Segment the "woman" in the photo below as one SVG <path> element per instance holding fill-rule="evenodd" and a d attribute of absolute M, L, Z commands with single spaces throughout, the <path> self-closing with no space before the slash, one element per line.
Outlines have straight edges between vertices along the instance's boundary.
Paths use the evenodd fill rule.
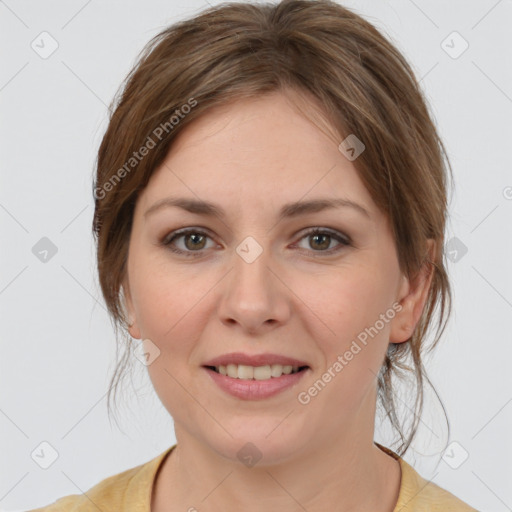
<path fill-rule="evenodd" d="M 149 42 L 116 101 L 98 156 L 94 196 L 99 278 L 106 304 L 117 326 L 141 342 L 143 359 L 158 396 L 174 420 L 177 444 L 147 463 L 104 480 L 82 495 L 68 496 L 41 510 L 164 511 L 319 510 L 388 512 L 438 510 L 475 511 L 469 505 L 421 476 L 401 458 L 413 439 L 422 410 L 423 356 L 435 306 L 440 302 L 437 336 L 430 347 L 437 345 L 446 322 L 451 290 L 443 260 L 448 161 L 413 73 L 401 54 L 368 22 L 332 1 L 286 0 L 276 5 L 226 4 L 170 27 Z M 418 385 L 414 420 L 407 433 L 396 416 L 393 379 L 410 374 Z M 403 441 L 396 452 L 373 441 L 377 397 Z M 113 377 L 111 389 L 115 391 L 122 365 Z"/>

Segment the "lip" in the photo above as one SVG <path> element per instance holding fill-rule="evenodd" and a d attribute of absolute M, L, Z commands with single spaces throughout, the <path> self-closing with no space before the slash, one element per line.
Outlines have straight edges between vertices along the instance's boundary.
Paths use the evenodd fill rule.
<path fill-rule="evenodd" d="M 217 357 L 204 363 L 203 366 L 216 366 L 232 364 L 241 364 L 255 367 L 275 364 L 286 365 L 290 365 L 294 367 L 309 366 L 306 362 L 300 360 L 277 354 L 270 353 L 249 355 L 244 353 L 229 353 Z"/>
<path fill-rule="evenodd" d="M 296 385 L 310 369 L 309 367 L 294 374 L 283 374 L 282 376 L 265 380 L 249 380 L 234 378 L 220 374 L 210 368 L 204 368 L 210 377 L 219 387 L 223 391 L 237 398 L 245 400 L 260 400 L 272 397 Z M 208 366 L 218 366 L 216 364 Z"/>

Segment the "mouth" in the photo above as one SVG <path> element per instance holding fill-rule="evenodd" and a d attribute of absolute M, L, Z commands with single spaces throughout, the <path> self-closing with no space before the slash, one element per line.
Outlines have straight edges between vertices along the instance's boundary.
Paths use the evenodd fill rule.
<path fill-rule="evenodd" d="M 305 361 L 284 355 L 268 353 L 260 354 L 252 354 L 241 352 L 235 352 L 222 355 L 205 362 L 202 366 L 210 379 L 221 391 L 238 399 L 247 400 L 260 400 L 267 399 L 295 388 L 304 377 L 312 369 Z"/>
<path fill-rule="evenodd" d="M 218 374 L 229 377 L 233 379 L 261 381 L 280 378 L 284 375 L 296 374 L 307 370 L 310 366 L 297 366 L 276 364 L 259 366 L 252 366 L 240 364 L 229 364 L 216 366 L 206 365 L 204 367 Z"/>
<path fill-rule="evenodd" d="M 226 365 L 204 365 L 203 367 L 213 383 L 223 392 L 238 399 L 248 401 L 269 399 L 288 390 L 295 388 L 311 368 L 305 365 L 297 366 L 274 364 L 254 366 L 230 363 Z"/>

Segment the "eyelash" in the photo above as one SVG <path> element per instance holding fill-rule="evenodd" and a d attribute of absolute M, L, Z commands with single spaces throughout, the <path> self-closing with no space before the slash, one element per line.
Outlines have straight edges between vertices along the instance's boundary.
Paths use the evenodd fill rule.
<path fill-rule="evenodd" d="M 349 237 L 328 229 L 314 228 L 304 234 L 299 241 L 310 236 L 319 235 L 327 235 L 339 242 L 338 246 L 329 250 L 311 251 L 314 253 L 320 253 L 313 256 L 315 257 L 320 257 L 326 255 L 331 255 L 338 252 L 344 248 L 352 245 L 351 241 Z M 198 229 L 186 228 L 186 229 L 175 231 L 166 236 L 160 243 L 175 253 L 183 255 L 187 257 L 201 257 L 204 251 L 200 250 L 196 251 L 184 251 L 173 246 L 172 243 L 177 239 L 185 236 L 189 234 L 197 234 L 211 238 L 207 233 Z"/>

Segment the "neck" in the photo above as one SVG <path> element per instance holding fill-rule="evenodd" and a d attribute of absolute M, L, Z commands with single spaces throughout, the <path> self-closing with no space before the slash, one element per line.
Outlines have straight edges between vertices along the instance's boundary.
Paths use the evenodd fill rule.
<path fill-rule="evenodd" d="M 288 461 L 270 465 L 247 467 L 239 462 L 224 458 L 176 426 L 177 445 L 166 460 L 158 478 L 151 511 L 169 510 L 170 504 L 177 509 L 191 511 L 212 512 L 217 510 L 256 512 L 264 508 L 284 512 L 302 510 L 317 512 L 332 509 L 335 502 L 337 512 L 353 512 L 367 510 L 379 512 L 392 512 L 397 501 L 400 484 L 400 470 L 398 462 L 375 445 L 372 438 L 363 438 L 360 431 L 349 435 L 345 434 L 327 446 L 320 443 L 314 446 L 309 445 L 302 453 L 297 453 Z"/>

